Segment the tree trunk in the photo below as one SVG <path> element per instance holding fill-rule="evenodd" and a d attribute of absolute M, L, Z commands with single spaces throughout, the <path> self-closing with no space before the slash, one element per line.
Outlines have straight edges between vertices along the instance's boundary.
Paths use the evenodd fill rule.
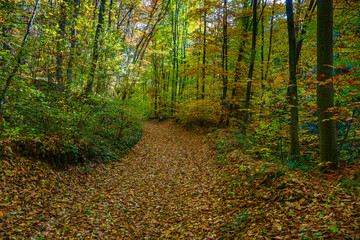
<path fill-rule="evenodd" d="M 188 33 L 187 29 L 188 25 L 187 21 L 184 21 L 183 29 L 182 50 L 183 48 L 182 57 L 182 61 L 183 71 L 184 73 L 187 64 L 186 57 L 187 57 L 186 52 L 186 47 L 187 31 Z M 183 75 L 182 81 L 180 85 L 180 89 L 179 94 L 181 97 L 181 99 L 184 99 L 184 91 L 186 84 L 187 78 L 186 74 L 184 77 Z"/>
<path fill-rule="evenodd" d="M 175 60 L 176 66 L 176 73 L 175 92 L 176 102 L 178 102 L 180 96 L 179 95 L 178 87 L 180 89 L 181 81 L 179 78 L 179 58 L 181 57 L 180 46 L 180 24 L 179 15 L 180 7 L 180 3 L 177 3 L 176 8 L 176 23 L 175 27 L 176 31 L 176 43 L 177 41 L 176 48 L 177 56 Z"/>
<path fill-rule="evenodd" d="M 251 92 L 252 80 L 255 62 L 256 50 L 256 46 L 257 26 L 257 4 L 258 0 L 254 0 L 253 5 L 253 16 L 252 23 L 253 27 L 252 36 L 252 41 L 251 54 L 249 71 L 248 73 L 246 97 L 245 103 L 244 124 L 244 133 L 246 133 L 246 129 L 249 121 L 249 114 L 250 108 Z"/>
<path fill-rule="evenodd" d="M 106 0 L 101 0 L 98 20 L 98 24 L 96 29 L 94 43 L 93 49 L 91 66 L 90 73 L 90 79 L 85 89 L 84 95 L 87 95 L 92 91 L 93 85 L 95 78 L 95 74 L 99 57 L 99 44 L 104 22 L 104 16 L 105 6 Z"/>
<path fill-rule="evenodd" d="M 296 73 L 297 65 L 296 46 L 295 29 L 292 0 L 286 0 L 286 4 L 287 24 L 288 28 L 289 50 L 289 67 L 290 75 L 288 93 L 289 91 L 289 95 L 290 115 L 291 113 L 290 122 L 290 133 L 291 143 L 290 154 L 290 158 L 295 160 L 299 160 L 300 156 L 299 138 L 298 134 L 299 130 L 298 123 L 298 103 L 297 84 Z"/>
<path fill-rule="evenodd" d="M 223 81 L 223 87 L 222 98 L 223 104 L 226 99 L 227 95 L 228 85 L 228 78 L 227 74 L 228 68 L 228 54 L 227 35 L 227 0 L 224 0 L 224 5 L 223 9 L 224 13 L 223 20 L 223 37 L 222 56 L 222 61 L 223 77 L 222 75 Z"/>
<path fill-rule="evenodd" d="M 304 39 L 304 35 L 306 34 L 307 30 L 307 25 L 311 20 L 311 15 L 314 10 L 315 10 L 316 4 L 315 0 L 311 0 L 308 7 L 307 11 L 304 18 L 304 22 L 305 22 L 302 27 L 299 36 L 299 40 L 296 45 L 296 62 L 298 65 L 301 50 Z"/>
<path fill-rule="evenodd" d="M 110 28 L 112 25 L 112 14 L 113 0 L 110 0 L 109 9 L 108 24 Z"/>
<path fill-rule="evenodd" d="M 65 30 L 67 19 L 67 4 L 68 4 L 66 0 L 62 0 L 60 4 L 60 14 L 58 34 L 59 35 L 57 41 L 57 51 L 56 78 L 58 86 L 60 92 L 63 92 L 65 88 L 66 82 L 65 84 L 63 73 L 63 66 L 65 51 Z"/>
<path fill-rule="evenodd" d="M 228 83 L 228 47 L 227 40 L 228 42 L 227 33 L 228 22 L 227 9 L 227 0 L 224 0 L 223 9 L 223 34 L 222 55 L 222 72 L 223 70 L 222 79 L 223 86 L 222 90 L 221 103 L 223 110 L 223 111 L 220 118 L 220 125 L 223 124 L 224 118 L 226 115 L 227 117 L 225 124 L 226 125 L 230 124 L 229 123 L 229 104 L 226 103 L 227 99 Z"/>
<path fill-rule="evenodd" d="M 201 99 L 205 99 L 205 84 L 206 72 L 205 68 L 206 60 L 206 34 L 207 16 L 207 11 L 205 8 L 204 17 L 204 24 L 203 41 L 203 48 L 202 65 L 202 90 Z M 204 2 L 204 8 L 206 5 L 204 0 Z"/>
<path fill-rule="evenodd" d="M 196 100 L 199 100 L 200 90 L 200 81 L 199 81 L 201 77 L 200 75 L 200 71 L 199 70 L 198 75 L 196 78 Z M 201 16 L 200 14 L 199 26 L 199 30 L 200 34 L 202 32 L 202 28 L 200 27 L 202 27 L 201 23 L 202 21 Z M 198 63 L 200 67 L 201 61 L 201 52 L 199 49 L 198 56 Z M 199 42 L 200 44 L 200 40 L 199 38 Z"/>
<path fill-rule="evenodd" d="M 332 78 L 333 76 L 333 67 L 332 69 L 333 61 L 333 0 L 317 0 L 317 15 L 317 78 L 319 82 L 317 89 L 317 97 L 318 115 L 319 127 L 320 149 L 320 160 L 323 162 L 331 162 L 331 169 L 337 169 L 338 165 L 337 138 L 336 123 L 333 118 L 334 114 L 331 108 L 334 108 L 334 90 Z"/>
<path fill-rule="evenodd" d="M 237 85 L 240 80 L 240 70 L 241 72 L 240 65 L 241 64 L 243 57 L 245 48 L 247 36 L 247 31 L 248 33 L 250 25 L 249 22 L 249 17 L 248 15 L 244 17 L 243 22 L 243 26 L 245 34 L 244 33 L 243 39 L 240 44 L 238 55 L 235 68 L 234 85 L 232 89 L 231 100 L 230 111 L 230 115 L 233 116 L 236 108 L 237 109 L 238 108 L 238 104 L 236 99 L 238 87 Z M 247 5 L 244 7 L 248 7 Z"/>
<path fill-rule="evenodd" d="M 6 96 L 11 83 L 18 70 L 20 66 L 21 61 L 23 58 L 24 52 L 24 48 L 29 34 L 38 9 L 38 7 L 40 0 L 37 0 L 31 17 L 28 22 L 26 31 L 22 42 L 19 50 L 15 58 L 15 61 L 14 66 L 12 70 L 9 74 L 7 78 L 6 77 L 5 85 L 4 89 L 1 95 L 0 102 L 0 116 L 4 115 L 3 114 L 3 106 L 5 102 Z"/>
<path fill-rule="evenodd" d="M 74 10 L 73 20 L 71 28 L 70 50 L 70 56 L 68 64 L 67 75 L 67 86 L 64 87 L 68 89 L 68 85 L 70 85 L 72 81 L 72 75 L 74 56 L 76 48 L 77 34 L 76 30 L 78 18 L 80 7 L 80 0 L 73 0 Z"/>
<path fill-rule="evenodd" d="M 177 50 L 178 50 L 177 46 L 178 42 L 177 43 L 178 36 L 177 38 L 178 32 L 177 33 L 178 17 L 178 4 L 176 0 L 175 5 L 175 11 L 172 12 L 172 27 L 173 47 L 173 57 L 172 66 L 172 90 L 171 88 L 172 103 L 171 101 L 172 112 L 174 112 L 175 104 L 176 100 L 177 88 L 177 66 Z"/>
<path fill-rule="evenodd" d="M 264 55 L 265 37 L 264 20 L 264 15 L 262 15 L 261 18 L 261 55 L 260 53 L 261 62 L 260 66 L 261 72 L 261 87 L 264 92 L 265 85 L 264 80 Z"/>
<path fill-rule="evenodd" d="M 155 119 L 157 119 L 159 118 L 158 113 L 158 80 L 158 66 L 157 68 L 158 63 L 157 60 L 158 62 L 156 51 L 157 51 L 156 46 L 157 48 L 156 39 L 155 37 L 154 42 L 154 48 L 155 52 L 153 57 L 154 69 L 154 78 L 155 94 L 154 99 L 155 97 L 154 107 L 154 111 Z"/>
<path fill-rule="evenodd" d="M 264 81 L 268 80 L 267 79 L 269 66 L 270 64 L 271 55 L 272 51 L 272 42 L 273 34 L 274 20 L 275 12 L 276 0 L 273 1 L 272 10 L 272 14 L 270 22 L 269 45 L 268 55 L 267 57 L 266 68 L 264 77 Z"/>
<path fill-rule="evenodd" d="M 235 100 L 234 98 L 236 97 L 237 93 L 237 86 L 236 84 L 239 82 L 240 78 L 240 70 L 241 72 L 240 66 L 243 57 L 246 40 L 243 40 L 241 43 L 236 63 L 235 74 L 234 80 L 235 86 L 233 87 L 232 92 L 232 99 L 233 103 Z M 235 104 L 234 102 L 233 105 Z"/>

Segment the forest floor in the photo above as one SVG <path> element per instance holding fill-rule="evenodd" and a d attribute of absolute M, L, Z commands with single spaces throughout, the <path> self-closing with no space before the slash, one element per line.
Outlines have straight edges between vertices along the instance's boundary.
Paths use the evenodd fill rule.
<path fill-rule="evenodd" d="M 122 160 L 105 164 L 94 164 L 60 171 L 50 168 L 47 164 L 14 156 L 0 161 L 0 239 L 80 239 L 84 238 L 97 239 L 283 239 L 307 239 L 324 238 L 339 239 L 360 237 L 360 206 L 359 199 L 345 193 L 343 189 L 321 179 L 306 177 L 301 173 L 295 171 L 291 173 L 267 163 L 253 160 L 236 152 L 231 154 L 226 165 L 220 164 L 206 134 L 193 133 L 169 121 L 159 122 L 152 121 L 146 123 L 142 138 Z"/>

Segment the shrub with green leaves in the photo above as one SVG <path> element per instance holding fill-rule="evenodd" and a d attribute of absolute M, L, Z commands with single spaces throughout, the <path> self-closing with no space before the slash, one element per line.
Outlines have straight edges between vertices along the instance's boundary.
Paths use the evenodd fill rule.
<path fill-rule="evenodd" d="M 22 83 L 10 91 L 4 111 L 6 120 L 1 125 L 1 139 L 11 140 L 18 150 L 24 154 L 44 158 L 48 161 L 55 163 L 55 165 L 71 163 L 78 163 L 90 160 L 105 161 L 118 158 L 134 145 L 141 137 L 143 120 L 147 117 L 148 110 L 145 104 L 137 99 L 123 101 L 119 98 L 106 98 L 98 96 L 90 96 L 85 100 L 75 95 L 60 94 L 50 88 L 42 89 Z"/>

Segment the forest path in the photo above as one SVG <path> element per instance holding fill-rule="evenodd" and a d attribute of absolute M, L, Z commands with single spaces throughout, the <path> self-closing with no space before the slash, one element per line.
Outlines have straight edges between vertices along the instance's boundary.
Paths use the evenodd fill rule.
<path fill-rule="evenodd" d="M 113 200 L 118 202 L 125 211 L 120 212 L 120 218 L 124 228 L 132 238 L 140 239 L 149 238 L 182 238 L 193 239 L 199 237 L 216 237 L 215 225 L 220 222 L 220 215 L 223 204 L 219 195 L 219 189 L 216 184 L 217 174 L 213 152 L 205 141 L 206 136 L 188 131 L 169 121 L 159 122 L 146 122 L 142 138 L 121 163 L 112 170 L 106 178 L 110 180 L 104 182 L 103 190 L 115 187 L 121 193 L 118 198 Z"/>
<path fill-rule="evenodd" d="M 229 218 L 229 205 L 225 202 L 218 179 L 214 153 L 206 142 L 206 135 L 188 131 L 170 121 L 158 122 L 146 122 L 142 138 L 121 161 L 115 161 L 105 164 L 91 164 L 89 169 L 83 166 L 73 167 L 65 171 L 52 170 L 46 163 L 22 158 L 15 160 L 2 160 L 0 167 L 7 173 L 0 176 L 0 239 L 150 239 L 219 239 L 224 220 Z"/>
<path fill-rule="evenodd" d="M 73 167 L 65 171 L 51 169 L 46 163 L 16 156 L 0 161 L 0 239 L 205 239 L 263 239 L 265 232 L 271 240 L 275 237 L 282 239 L 301 239 L 300 234 L 307 234 L 308 239 L 314 239 L 320 236 L 326 239 L 354 239 L 360 236 L 360 201 L 346 193 L 344 189 L 317 177 L 305 176 L 303 171 L 292 171 L 275 164 L 253 160 L 243 155 L 237 156 L 228 155 L 227 164 L 221 166 L 216 163 L 215 154 L 207 143 L 206 136 L 188 131 L 169 121 L 163 122 L 147 122 L 141 139 L 121 161 L 115 161 L 105 164 L 91 164 L 90 168 L 82 166 Z"/>

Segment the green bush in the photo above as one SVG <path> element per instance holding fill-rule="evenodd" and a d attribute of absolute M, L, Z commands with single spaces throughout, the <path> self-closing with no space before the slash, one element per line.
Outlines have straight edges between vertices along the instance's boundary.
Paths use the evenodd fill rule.
<path fill-rule="evenodd" d="M 50 88 L 40 89 L 23 83 L 23 85 L 13 89 L 9 94 L 7 103 L 5 104 L 4 113 L 5 122 L 0 125 L 1 139 L 13 140 L 13 144 L 19 146 L 14 148 L 29 155 L 45 158 L 50 161 L 55 161 L 56 166 L 65 162 L 79 163 L 90 160 L 105 161 L 118 158 L 134 145 L 141 137 L 143 120 L 147 117 L 147 106 L 137 99 L 123 101 L 118 98 L 105 98 L 98 96 L 91 96 L 85 100 L 75 95 L 62 95 Z M 140 113 L 140 108 L 145 114 Z"/>

